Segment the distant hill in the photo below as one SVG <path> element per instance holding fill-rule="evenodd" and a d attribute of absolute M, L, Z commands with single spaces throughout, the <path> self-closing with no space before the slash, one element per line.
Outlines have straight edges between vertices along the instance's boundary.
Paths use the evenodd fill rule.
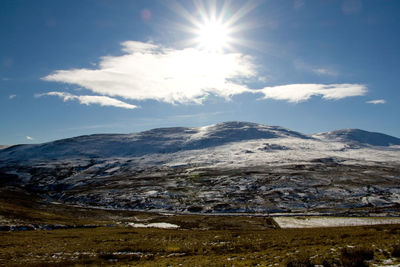
<path fill-rule="evenodd" d="M 342 142 L 355 144 L 360 145 L 385 146 L 396 145 L 400 145 L 400 139 L 395 137 L 380 133 L 375 132 L 371 132 L 358 129 L 340 129 L 342 130 L 337 130 L 325 133 L 315 134 L 314 137 L 321 137 L 326 140 L 334 141 L 338 141 Z"/>

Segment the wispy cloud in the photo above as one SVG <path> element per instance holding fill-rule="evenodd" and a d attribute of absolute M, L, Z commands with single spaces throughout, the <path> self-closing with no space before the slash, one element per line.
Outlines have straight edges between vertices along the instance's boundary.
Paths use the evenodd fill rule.
<path fill-rule="evenodd" d="M 362 9 L 362 4 L 361 0 L 343 0 L 342 3 L 341 7 L 343 12 L 345 15 L 349 15 L 359 13 Z"/>
<path fill-rule="evenodd" d="M 49 93 L 38 94 L 34 96 L 36 97 L 49 96 L 57 96 L 63 99 L 63 102 L 76 100 L 83 104 L 87 105 L 96 104 L 103 106 L 112 106 L 116 107 L 129 109 L 133 109 L 137 108 L 137 106 L 120 101 L 116 99 L 105 96 L 80 95 L 75 95 L 65 92 L 47 92 Z"/>
<path fill-rule="evenodd" d="M 382 99 L 379 99 L 375 100 L 371 100 L 366 102 L 366 103 L 373 104 L 386 104 L 386 100 Z"/>
<path fill-rule="evenodd" d="M 303 0 L 294 0 L 293 5 L 294 9 L 299 9 L 303 7 L 305 3 L 305 1 Z"/>
<path fill-rule="evenodd" d="M 118 56 L 108 56 L 101 58 L 97 69 L 85 69 L 57 70 L 41 79 L 48 81 L 68 83 L 77 85 L 103 96 L 100 101 L 100 97 L 71 95 L 66 93 L 52 92 L 51 95 L 56 95 L 66 100 L 79 100 L 82 104 L 101 103 L 110 103 L 110 98 L 104 96 L 118 96 L 126 99 L 141 100 L 151 99 L 174 104 L 181 103 L 203 103 L 205 95 L 213 95 L 228 99 L 232 96 L 244 93 L 263 93 L 265 97 L 293 102 L 305 101 L 314 95 L 320 95 L 326 99 L 340 99 L 346 97 L 363 95 L 366 91 L 366 86 L 358 84 L 296 84 L 268 87 L 261 89 L 248 88 L 249 81 L 256 81 L 258 76 L 257 67 L 252 57 L 239 53 L 212 53 L 194 48 L 179 49 L 167 48 L 157 44 L 131 41 L 122 43 L 124 55 Z M 315 72 L 327 75 L 334 75 L 328 69 L 320 68 Z M 118 101 L 120 107 L 132 108 L 136 107 L 114 99 L 111 101 Z"/>
<path fill-rule="evenodd" d="M 278 86 L 270 87 L 265 87 L 259 91 L 264 94 L 263 98 L 268 99 L 285 100 L 291 102 L 299 102 L 307 100 L 313 96 L 321 96 L 325 99 L 332 99 L 336 100 L 348 97 L 364 95 L 367 91 L 366 86 L 361 84 L 295 84 L 291 84 L 287 85 Z"/>
<path fill-rule="evenodd" d="M 293 63 L 294 67 L 299 70 L 310 72 L 314 73 L 318 75 L 334 76 L 338 76 L 338 72 L 330 67 L 319 67 L 308 64 L 301 60 L 295 60 Z"/>
<path fill-rule="evenodd" d="M 26 136 L 26 140 L 32 141 L 33 139 L 34 141 L 34 138 L 29 136 Z"/>
<path fill-rule="evenodd" d="M 13 95 L 9 95 L 9 99 L 13 99 L 18 95 L 15 94 L 11 94 Z"/>
<path fill-rule="evenodd" d="M 180 115 L 174 115 L 167 118 L 170 120 L 176 120 L 187 119 L 191 119 L 196 118 L 196 119 L 200 118 L 205 117 L 209 118 L 215 116 L 224 114 L 227 112 L 207 112 L 205 113 L 188 114 Z"/>
<path fill-rule="evenodd" d="M 331 69 L 325 68 L 313 68 L 312 71 L 317 74 L 321 75 L 336 76 L 339 74 L 335 71 Z"/>

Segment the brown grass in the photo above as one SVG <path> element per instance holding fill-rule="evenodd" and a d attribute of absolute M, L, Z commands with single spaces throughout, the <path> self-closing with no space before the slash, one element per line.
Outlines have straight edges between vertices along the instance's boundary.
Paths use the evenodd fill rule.
<path fill-rule="evenodd" d="M 22 222 L 69 224 L 96 224 L 100 226 L 110 222 L 115 226 L 83 229 L 64 229 L 43 231 L 0 232 L 0 266 L 175 266 L 311 266 L 316 264 L 326 266 L 366 266 L 370 262 L 379 263 L 391 257 L 400 257 L 400 225 L 391 225 L 306 229 L 279 229 L 271 219 L 263 217 L 233 216 L 181 215 L 172 216 L 135 212 L 110 211 L 76 208 L 63 205 L 43 204 L 21 191 L 14 194 L 0 194 L 0 215 L 9 219 Z M 148 222 L 167 222 L 182 226 L 177 230 L 155 229 L 144 229 L 125 227 L 123 222 L 132 222 L 136 220 Z"/>
<path fill-rule="evenodd" d="M 367 260 L 374 259 L 375 263 L 387 258 L 383 251 L 391 251 L 399 238 L 399 234 L 394 235 L 389 232 L 394 229 L 400 229 L 398 225 L 386 226 L 330 228 L 322 229 L 281 229 L 259 230 L 185 230 L 139 229 L 121 227 L 104 227 L 92 229 L 70 229 L 47 231 L 4 232 L 0 233 L 0 265 L 21 264 L 25 265 L 34 264 L 50 264 L 54 263 L 86 265 L 84 264 L 121 265 L 165 266 L 169 264 L 173 266 L 180 264 L 184 266 L 221 266 L 225 265 L 246 266 L 253 264 L 259 264 L 265 266 L 276 263 L 281 266 L 310 266 L 310 264 L 324 264 L 324 266 L 352 266 L 367 266 Z M 348 244 L 355 248 L 347 248 Z M 341 238 L 345 234 L 349 237 Z"/>

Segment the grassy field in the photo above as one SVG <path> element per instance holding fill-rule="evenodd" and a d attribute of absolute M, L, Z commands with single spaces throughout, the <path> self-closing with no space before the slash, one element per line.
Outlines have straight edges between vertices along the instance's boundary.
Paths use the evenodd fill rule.
<path fill-rule="evenodd" d="M 326 263 L 345 262 L 347 253 L 353 258 L 361 256 L 362 260 L 373 260 L 369 263 L 382 263 L 386 260 L 391 259 L 396 263 L 396 249 L 400 239 L 400 225 L 379 225 L 381 226 L 302 229 L 236 230 L 207 230 L 189 229 L 171 230 L 150 228 L 146 229 L 139 229 L 124 227 L 102 227 L 91 229 L 72 229 L 45 231 L 0 232 L 0 264 L 7 266 L 134 266 L 271 266 L 308 266 L 306 265 L 295 265 L 301 263 L 324 264 L 324 266 L 333 266 Z"/>
<path fill-rule="evenodd" d="M 0 266 L 312 266 L 316 264 L 327 266 L 379 266 L 400 264 L 400 257 L 400 225 L 389 225 L 294 229 L 280 229 L 271 218 L 263 217 L 236 216 L 184 215 L 167 215 L 135 212 L 95 210 L 67 206 L 60 204 L 48 204 L 18 189 L 0 191 L 0 225 L 12 224 L 23 225 L 29 224 L 74 225 L 92 225 L 96 228 L 84 228 L 49 230 L 13 231 L 0 231 Z M 127 225 L 132 222 L 145 224 L 159 222 L 164 222 L 179 225 L 179 229 L 134 228 Z"/>

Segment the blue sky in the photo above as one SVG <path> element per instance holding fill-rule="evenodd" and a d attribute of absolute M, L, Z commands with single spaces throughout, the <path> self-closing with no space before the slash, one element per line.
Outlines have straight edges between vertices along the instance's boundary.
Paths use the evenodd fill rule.
<path fill-rule="evenodd" d="M 248 121 L 285 127 L 305 133 L 312 133 L 344 128 L 358 128 L 385 133 L 400 137 L 398 79 L 400 72 L 400 2 L 396 0 L 368 1 L 354 0 L 220 1 L 110 1 L 106 0 L 58 1 L 36 1 L 2 0 L 0 11 L 0 144 L 37 143 L 86 134 L 101 133 L 130 133 L 158 127 L 185 126 L 199 126 L 226 121 Z M 216 29 L 222 28 L 220 32 L 210 32 Z"/>

